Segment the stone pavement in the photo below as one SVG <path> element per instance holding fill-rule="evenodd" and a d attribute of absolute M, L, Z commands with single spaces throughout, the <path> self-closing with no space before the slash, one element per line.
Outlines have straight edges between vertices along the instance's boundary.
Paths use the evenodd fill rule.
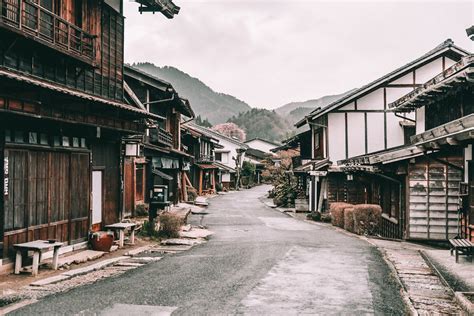
<path fill-rule="evenodd" d="M 463 310 L 456 300 L 453 292 L 449 286 L 444 283 L 427 263 L 420 252 L 421 250 L 430 248 L 419 245 L 406 242 L 391 241 L 379 239 L 369 238 L 368 241 L 375 245 L 384 253 L 386 257 L 393 265 L 400 279 L 408 297 L 417 313 L 421 315 L 440 314 L 461 314 Z"/>

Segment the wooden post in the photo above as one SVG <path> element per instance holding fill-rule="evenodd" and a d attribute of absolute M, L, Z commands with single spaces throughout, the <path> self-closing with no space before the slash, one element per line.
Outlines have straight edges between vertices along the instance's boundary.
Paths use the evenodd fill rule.
<path fill-rule="evenodd" d="M 19 274 L 22 267 L 22 254 L 21 250 L 17 249 L 16 252 L 15 269 L 14 273 L 17 274 Z"/>
<path fill-rule="evenodd" d="M 182 171 L 182 185 L 183 197 L 183 201 L 188 201 L 187 189 L 186 178 L 186 171 Z"/>
<path fill-rule="evenodd" d="M 32 274 L 33 276 L 37 276 L 38 275 L 39 263 L 40 251 L 36 251 L 35 249 L 33 256 L 32 270 Z"/>
<path fill-rule="evenodd" d="M 53 259 L 52 264 L 53 270 L 57 270 L 58 268 L 59 251 L 60 247 L 55 245 L 53 255 Z"/>
<path fill-rule="evenodd" d="M 119 248 L 123 248 L 124 246 L 124 231 L 125 230 L 121 229 L 119 231 Z"/>
<path fill-rule="evenodd" d="M 203 178 L 203 171 L 201 168 L 200 172 L 199 181 L 199 186 L 198 191 L 199 195 L 202 195 Z"/>
<path fill-rule="evenodd" d="M 213 192 L 216 193 L 216 183 L 215 174 L 215 170 L 213 170 L 212 173 L 212 180 Z"/>

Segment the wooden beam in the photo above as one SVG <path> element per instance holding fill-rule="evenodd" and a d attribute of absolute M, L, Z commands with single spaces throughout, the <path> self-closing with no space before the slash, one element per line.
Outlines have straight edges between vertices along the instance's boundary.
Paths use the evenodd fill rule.
<path fill-rule="evenodd" d="M 203 171 L 204 170 L 200 169 L 199 182 L 199 186 L 198 191 L 199 195 L 202 195 L 203 179 Z"/>

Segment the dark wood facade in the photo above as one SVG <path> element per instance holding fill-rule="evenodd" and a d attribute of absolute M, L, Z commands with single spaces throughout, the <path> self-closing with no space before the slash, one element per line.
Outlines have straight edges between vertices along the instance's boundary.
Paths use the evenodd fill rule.
<path fill-rule="evenodd" d="M 40 239 L 54 239 L 72 244 L 87 239 L 89 230 L 96 230 L 107 224 L 121 220 L 122 137 L 143 134 L 145 130 L 144 119 L 151 116 L 147 112 L 124 103 L 123 80 L 123 17 L 121 11 L 121 1 L 107 1 L 119 4 L 114 8 L 102 1 L 82 0 L 47 1 L 1 0 L 0 5 L 0 153 L 3 163 L 2 199 L 0 204 L 2 251 L 3 259 L 10 255 L 13 244 Z M 101 176 L 99 185 L 94 185 L 94 172 L 100 172 Z"/>

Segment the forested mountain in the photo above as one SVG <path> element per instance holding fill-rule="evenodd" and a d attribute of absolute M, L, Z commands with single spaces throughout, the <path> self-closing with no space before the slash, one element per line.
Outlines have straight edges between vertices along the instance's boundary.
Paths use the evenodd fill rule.
<path fill-rule="evenodd" d="M 256 137 L 276 142 L 283 140 L 287 137 L 292 129 L 293 129 L 290 123 L 288 122 L 274 111 L 263 109 L 258 109 L 254 108 L 246 112 L 240 113 L 239 115 L 231 117 L 228 121 L 239 125 L 247 134 L 247 139 L 251 139 Z"/>
<path fill-rule="evenodd" d="M 294 124 L 312 111 L 318 107 L 323 107 L 331 103 L 340 98 L 350 91 L 343 94 L 327 96 L 302 102 L 292 102 L 273 110 L 251 108 L 248 104 L 230 95 L 216 92 L 200 80 L 176 68 L 169 66 L 159 67 L 151 63 L 135 63 L 132 66 L 137 68 L 172 84 L 182 98 L 188 98 L 197 117 L 195 121 L 198 124 L 207 127 L 221 123 L 232 122 L 236 124 L 243 129 L 247 134 L 247 139 L 258 137 L 272 141 L 279 141 L 286 138 L 294 132 Z"/>
<path fill-rule="evenodd" d="M 151 63 L 137 63 L 132 65 L 133 66 L 152 75 L 171 83 L 178 92 L 180 96 L 189 99 L 195 113 L 205 119 L 209 120 L 210 123 L 215 124 L 226 122 L 229 118 L 242 112 L 252 109 L 248 104 L 228 94 L 220 93 L 214 91 L 203 82 L 176 68 L 168 66 L 158 67 Z"/>

